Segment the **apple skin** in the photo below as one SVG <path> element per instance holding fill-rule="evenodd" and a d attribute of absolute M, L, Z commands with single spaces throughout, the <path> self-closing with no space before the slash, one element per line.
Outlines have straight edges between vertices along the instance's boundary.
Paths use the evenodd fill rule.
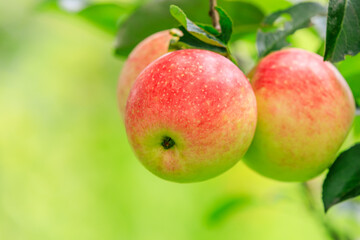
<path fill-rule="evenodd" d="M 154 34 L 148 37 L 138 44 L 133 50 L 124 64 L 119 78 L 117 92 L 119 110 L 123 118 L 127 99 L 131 88 L 137 77 L 145 67 L 149 65 L 153 61 L 159 57 L 167 53 L 170 41 L 172 37 L 169 30 L 165 30 Z"/>
<path fill-rule="evenodd" d="M 251 83 L 257 100 L 258 114 L 258 121 L 254 139 L 244 159 L 248 166 L 262 175 L 281 181 L 306 181 L 320 174 L 332 164 L 336 158 L 339 149 L 346 137 L 351 127 L 354 118 L 355 108 L 353 96 L 345 80 L 334 66 L 330 63 L 324 62 L 319 55 L 299 49 L 287 49 L 272 53 L 261 60 L 257 67 L 251 73 Z"/>
<path fill-rule="evenodd" d="M 193 182 L 205 180 L 218 175 L 230 168 L 242 158 L 251 143 L 256 126 L 257 113 L 255 96 L 248 80 L 238 67 L 225 57 L 209 51 L 194 49 L 176 51 L 165 55 L 155 61 L 150 65 L 139 75 L 132 88 L 126 105 L 125 124 L 128 138 L 138 158 L 146 168 L 156 175 L 164 179 L 177 182 Z M 176 144 L 166 150 L 164 143 L 165 138 L 171 138 Z"/>

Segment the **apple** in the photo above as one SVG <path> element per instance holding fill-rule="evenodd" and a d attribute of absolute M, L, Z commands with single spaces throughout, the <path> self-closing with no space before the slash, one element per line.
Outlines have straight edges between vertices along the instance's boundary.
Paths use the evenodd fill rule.
<path fill-rule="evenodd" d="M 164 179 L 177 182 L 193 182 L 205 180 L 218 175 L 230 168 L 242 158 L 251 143 L 256 126 L 257 113 L 256 108 L 256 100 L 250 84 L 246 77 L 237 66 L 228 59 L 216 53 L 204 50 L 194 49 L 188 49 L 169 53 L 159 58 L 148 66 L 138 77 L 131 90 L 127 103 L 125 115 L 125 125 L 129 141 L 142 164 L 154 174 Z"/>
<path fill-rule="evenodd" d="M 283 181 L 306 181 L 320 174 L 332 164 L 336 158 L 339 149 L 348 133 L 353 122 L 355 109 L 354 99 L 347 83 L 338 71 L 331 63 L 326 62 L 318 55 L 301 49 L 287 49 L 272 53 L 261 60 L 250 76 L 253 89 L 257 99 L 258 121 L 254 139 L 244 159 L 245 163 L 251 168 L 261 174 L 270 178 Z"/>
<path fill-rule="evenodd" d="M 154 34 L 148 37 L 141 42 L 133 49 L 123 67 L 119 78 L 117 92 L 118 100 L 118 104 L 121 115 L 124 116 L 124 114 L 127 98 L 129 94 L 131 87 L 139 74 L 141 73 L 141 71 L 153 61 L 164 54 L 168 52 L 169 43 L 172 37 L 169 30 L 165 30 Z"/>

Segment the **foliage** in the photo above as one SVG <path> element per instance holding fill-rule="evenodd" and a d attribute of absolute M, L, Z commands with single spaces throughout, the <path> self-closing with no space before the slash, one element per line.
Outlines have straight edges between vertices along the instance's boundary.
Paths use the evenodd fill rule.
<path fill-rule="evenodd" d="M 122 5 L 111 3 L 105 3 L 101 4 L 97 4 L 91 5 L 85 8 L 78 12 L 78 15 L 90 21 L 112 34 L 116 33 L 118 29 L 118 25 L 120 21 L 122 16 L 127 13 L 127 8 L 120 6 Z"/>
<path fill-rule="evenodd" d="M 61 4 L 62 1 L 51 0 L 47 0 L 42 2 L 36 7 L 39 9 L 45 11 L 54 10 L 61 13 L 65 13 L 66 12 L 84 19 L 90 23 L 94 25 L 100 29 L 112 35 L 115 35 L 121 22 L 125 19 L 135 6 L 131 4 L 119 3 L 96 3 L 90 4 L 84 1 L 78 3 L 79 6 L 74 7 L 68 6 L 65 4 Z"/>
<path fill-rule="evenodd" d="M 246 2 L 230 1 L 218 1 L 219 5 L 216 9 L 220 16 L 221 32 L 208 25 L 209 19 L 204 12 L 197 9 L 208 9 L 207 1 L 173 0 L 152 0 L 142 5 L 129 16 L 120 26 L 117 36 L 116 51 L 117 55 L 126 55 L 142 39 L 151 33 L 161 30 L 176 27 L 175 19 L 180 25 L 179 29 L 182 33 L 178 40 L 171 43 L 170 48 L 174 49 L 197 48 L 210 50 L 226 56 L 235 62 L 235 57 L 230 52 L 229 42 L 241 40 L 244 34 L 248 34 L 258 29 L 256 43 L 259 57 L 263 57 L 273 51 L 278 50 L 289 45 L 289 37 L 300 29 L 311 27 L 314 23 L 314 17 L 319 16 L 323 18 L 326 14 L 326 8 L 317 2 L 307 2 L 296 4 L 285 9 L 277 11 L 264 18 L 262 11 L 257 6 Z M 325 51 L 324 58 L 333 61 L 343 60 L 345 55 L 355 55 L 359 52 L 360 40 L 359 19 L 360 5 L 354 0 L 341 0 L 339 1 L 331 0 L 328 9 Z M 102 5 L 96 4 L 79 11 L 78 15 L 88 18 L 100 27 L 106 29 L 111 33 L 114 28 L 114 18 L 124 9 L 117 5 Z M 358 87 L 360 82 L 350 78 L 349 82 L 357 102 L 359 98 Z M 328 192 L 332 192 L 332 184 L 324 184 L 324 200 L 325 208 L 328 209 L 329 203 L 325 201 Z M 182 9 L 173 4 L 179 4 L 192 17 L 206 23 L 196 23 L 188 18 Z M 332 168 L 330 176 L 336 176 L 337 168 Z M 335 164 L 343 159 L 341 154 Z M 350 195 L 353 197 L 359 193 L 355 190 L 356 194 Z M 224 9 L 229 9 L 228 15 Z M 334 200 L 331 205 L 338 202 Z M 247 14 L 237 14 L 241 12 Z M 170 5 L 170 14 L 168 9 Z"/>
<path fill-rule="evenodd" d="M 211 23 L 207 13 L 208 5 L 208 1 L 178 0 L 150 0 L 135 11 L 121 26 L 117 35 L 116 48 L 116 54 L 122 56 L 126 55 L 143 39 L 153 33 L 158 31 L 175 27 L 178 25 L 174 18 L 169 14 L 169 7 L 171 4 L 178 5 L 193 19 L 197 22 Z M 228 12 L 233 21 L 234 34 L 239 35 L 256 30 L 264 16 L 263 12 L 253 4 L 244 2 L 220 0 L 218 4 Z M 204 11 L 199 11 L 199 9 L 207 9 Z"/>
<path fill-rule="evenodd" d="M 300 3 L 289 8 L 284 10 L 278 11 L 266 17 L 263 22 L 263 30 L 259 30 L 257 34 L 257 46 L 259 54 L 259 57 L 263 57 L 273 51 L 280 49 L 290 44 L 286 40 L 287 37 L 292 34 L 299 29 L 309 27 L 311 24 L 311 18 L 317 15 L 322 15 L 326 12 L 324 7 L 317 3 L 306 2 L 304 3 Z M 283 26 L 278 26 L 275 31 L 266 31 L 266 29 L 274 25 L 274 23 L 285 16 L 289 15 L 291 20 L 283 22 Z"/>
<path fill-rule="evenodd" d="M 0 72 L 0 104 L 4 117 L 0 118 L 0 203 L 0 231 L 3 239 L 197 239 L 309 239 L 320 240 L 328 238 L 301 206 L 296 184 L 284 184 L 259 177 L 240 164 L 223 176 L 207 182 L 190 185 L 176 185 L 158 180 L 139 167 L 128 145 L 116 111 L 114 91 L 119 70 L 119 62 L 112 59 L 109 53 L 112 42 L 108 37 L 117 35 L 116 52 L 121 58 L 125 57 L 140 40 L 157 31 L 179 26 L 169 11 L 169 5 L 175 4 L 182 8 L 195 23 L 206 30 L 206 26 L 197 22 L 209 23 L 208 1 L 180 0 L 119 1 L 105 3 L 101 1 L 88 2 L 77 12 L 68 12 L 56 5 L 38 12 L 34 11 L 36 0 L 0 1 L 0 61 L 2 68 Z M 268 29 L 261 25 L 265 15 L 294 6 L 287 0 L 266 0 L 226 1 L 217 2 L 229 14 L 233 24 L 233 32 L 228 46 L 234 56 L 250 69 L 257 60 L 255 45 L 256 32 L 260 27 L 264 34 L 275 32 L 284 28 L 278 21 Z M 359 1 L 339 1 L 346 10 L 334 14 L 342 14 L 345 20 L 342 25 L 334 24 L 335 30 L 327 29 L 337 35 L 341 41 L 332 43 L 328 33 L 327 46 L 333 48 L 326 53 L 331 61 L 356 51 L 352 44 L 344 46 L 345 36 L 357 34 L 354 21 L 355 8 L 349 8 Z M 359 225 L 356 221 L 355 211 L 348 204 L 359 206 L 358 200 L 344 203 L 328 212 L 327 217 L 337 226 L 360 236 Z M 349 84 L 360 105 L 360 54 L 346 57 L 336 65 Z M 307 47 L 314 44 L 312 40 L 323 41 L 311 27 L 302 29 L 289 36 L 284 36 L 293 47 Z M 342 194 L 337 182 L 339 170 L 330 170 L 329 176 L 324 185 L 324 197 L 327 196 L 327 206 L 335 200 L 327 193 Z M 332 168 L 349 168 L 346 162 L 359 162 L 354 146 L 340 155 Z M 358 116 L 347 140 L 349 146 L 360 140 L 360 117 Z M 232 194 L 238 196 L 245 193 L 260 202 L 254 207 L 241 197 L 229 198 L 219 203 L 213 200 Z M 203 225 L 199 219 L 204 218 L 210 227 Z M 311 182 L 315 187 L 319 183 L 318 179 Z M 349 219 L 344 217 L 345 213 L 354 217 Z M 319 48 L 315 45 L 312 51 L 316 52 Z"/>
<path fill-rule="evenodd" d="M 357 196 L 360 195 L 360 143 L 355 145 L 346 151 L 340 154 L 338 158 L 334 164 L 330 168 L 325 181 L 323 185 L 323 200 L 326 211 L 332 206 L 338 203 Z"/>
<path fill-rule="evenodd" d="M 329 2 L 327 24 L 327 38 L 324 59 L 329 60 L 333 62 L 338 62 L 344 59 L 345 55 L 350 55 L 354 56 L 360 52 L 360 2 L 357 0 L 330 0 Z"/>
<path fill-rule="evenodd" d="M 254 199 L 253 199 L 249 196 L 236 196 L 232 197 L 228 197 L 224 199 L 215 206 L 209 213 L 206 219 L 207 223 L 207 224 L 211 226 L 219 224 L 222 222 L 232 214 L 237 211 L 241 208 L 248 208 L 253 205 L 254 205 Z"/>
<path fill-rule="evenodd" d="M 220 14 L 220 20 L 221 32 L 219 33 L 216 29 L 209 25 L 201 24 L 196 24 L 187 18 L 184 12 L 178 7 L 174 5 L 170 5 L 170 11 L 173 17 L 178 20 L 181 25 L 178 29 L 182 32 L 183 36 L 180 37 L 178 41 L 171 43 L 170 48 L 175 49 L 179 49 L 196 48 L 208 50 L 213 51 L 231 58 L 230 52 L 227 46 L 227 44 L 230 39 L 231 34 L 232 30 L 232 23 L 228 15 L 220 8 L 216 7 L 216 9 Z"/>

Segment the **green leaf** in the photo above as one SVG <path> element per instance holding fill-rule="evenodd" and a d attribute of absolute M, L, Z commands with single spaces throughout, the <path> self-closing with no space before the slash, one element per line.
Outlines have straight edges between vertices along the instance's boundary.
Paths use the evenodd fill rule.
<path fill-rule="evenodd" d="M 293 0 L 292 1 L 286 0 L 236 0 L 234 1 L 250 2 L 255 5 L 261 9 L 267 13 L 265 14 L 269 14 L 280 9 L 284 9 L 289 7 L 293 4 L 290 2 L 296 2 Z M 298 0 L 297 2 L 299 2 Z"/>
<path fill-rule="evenodd" d="M 219 22 L 221 27 L 222 32 L 220 34 L 214 27 L 204 24 L 196 24 L 187 18 L 185 13 L 178 7 L 174 5 L 170 5 L 170 11 L 171 15 L 182 25 L 180 29 L 184 35 L 176 42 L 172 41 L 170 45 L 170 49 L 182 49 L 195 48 L 209 50 L 223 55 L 231 60 L 236 64 L 235 59 L 231 55 L 229 50 L 227 47 L 227 42 L 230 40 L 232 31 L 232 24 L 231 20 L 225 12 L 225 11 L 218 7 L 215 8 L 219 13 L 220 18 Z"/>
<path fill-rule="evenodd" d="M 311 18 L 317 15 L 326 13 L 326 9 L 321 5 L 317 3 L 309 2 L 300 3 L 289 8 L 284 10 L 278 11 L 272 14 L 265 18 L 264 22 L 264 26 L 263 30 L 259 30 L 257 34 L 257 42 L 258 54 L 260 58 L 268 54 L 272 51 L 278 50 L 290 44 L 285 40 L 288 36 L 296 32 L 298 29 L 305 28 L 311 25 Z M 283 26 L 276 27 L 274 24 L 283 17 L 287 17 L 290 16 L 291 20 L 284 22 Z M 265 32 L 264 30 L 270 27 L 274 27 L 277 29 L 275 31 Z"/>
<path fill-rule="evenodd" d="M 169 4 L 181 4 L 182 8 L 196 20 L 203 22 L 209 19 L 208 15 L 206 11 L 197 11 L 200 9 L 205 9 L 208 3 L 203 1 L 183 0 L 150 0 L 138 8 L 127 20 L 122 23 L 118 32 L 116 41 L 115 52 L 117 55 L 124 56 L 128 55 L 131 51 L 140 41 L 152 34 L 159 31 L 173 28 L 178 26 L 178 22 L 172 17 L 169 11 Z"/>
<path fill-rule="evenodd" d="M 254 204 L 254 199 L 248 196 L 238 196 L 236 197 L 228 197 L 217 204 L 209 213 L 206 219 L 206 221 L 208 225 L 214 225 L 219 224 L 222 222 L 233 213 L 242 209 L 248 208 L 250 206 Z"/>
<path fill-rule="evenodd" d="M 190 49 L 194 48 L 207 50 L 215 52 L 224 56 L 228 56 L 228 50 L 224 47 L 220 47 L 205 43 L 196 37 L 192 35 L 182 26 L 178 28 L 183 32 L 183 36 L 179 38 L 178 42 L 172 43 L 170 45 L 170 49 Z"/>
<path fill-rule="evenodd" d="M 199 23 L 197 21 L 196 25 L 197 25 L 204 30 L 209 33 L 216 36 L 220 34 L 212 25 L 205 24 Z"/>
<path fill-rule="evenodd" d="M 100 28 L 112 34 L 116 34 L 118 30 L 118 25 L 120 18 L 126 15 L 128 10 L 120 5 L 113 3 L 104 3 L 98 4 L 91 5 L 85 8 L 78 12 L 78 15 L 86 19 L 96 25 Z"/>
<path fill-rule="evenodd" d="M 326 48 L 325 50 L 324 59 L 334 62 L 338 62 L 344 60 L 345 55 L 350 55 L 354 56 L 360 52 L 360 0 L 330 0 L 328 10 L 327 28 L 326 41 Z"/>
<path fill-rule="evenodd" d="M 351 89 L 356 102 L 360 105 L 360 80 L 359 82 L 360 76 L 360 67 L 359 69 L 360 63 L 360 53 L 359 55 L 352 57 L 346 57 L 346 60 L 341 62 L 337 65 L 337 67 L 343 76 L 346 80 L 348 84 Z"/>
<path fill-rule="evenodd" d="M 173 17 L 183 26 L 186 28 L 187 28 L 187 18 L 185 14 L 180 8 L 175 5 L 170 5 L 170 12 Z"/>
<path fill-rule="evenodd" d="M 177 21 L 169 14 L 169 5 L 172 4 L 179 5 L 194 22 L 202 22 L 207 24 L 211 24 L 211 19 L 208 15 L 209 2 L 204 0 L 150 0 L 133 12 L 133 14 L 122 23 L 117 34 L 116 49 L 116 55 L 125 56 L 142 40 L 148 36 L 158 31 L 173 28 L 178 26 Z M 225 9 L 233 21 L 233 34 L 235 34 L 235 38 L 245 33 L 256 30 L 262 21 L 264 16 L 263 12 L 257 7 L 250 3 L 222 0 L 218 0 L 218 5 Z M 214 33 L 207 29 L 202 29 L 215 35 Z"/>
<path fill-rule="evenodd" d="M 219 22 L 221 29 L 221 34 L 217 37 L 219 38 L 226 44 L 228 43 L 231 37 L 232 33 L 232 21 L 226 12 L 221 8 L 216 6 L 215 8 L 219 14 Z"/>
<path fill-rule="evenodd" d="M 174 5 L 170 5 L 170 11 L 172 15 L 181 25 L 179 28 L 183 35 L 176 41 L 173 40 L 170 44 L 169 49 L 185 49 L 194 48 L 203 49 L 215 52 L 223 55 L 228 58 L 232 61 L 237 65 L 235 58 L 231 54 L 229 49 L 227 46 L 227 41 L 230 39 L 232 30 L 232 23 L 230 19 L 226 13 L 221 9 L 217 8 L 220 14 L 220 19 L 221 25 L 223 32 L 220 34 L 214 27 L 204 24 L 196 24 L 187 18 L 184 12 L 178 7 Z M 226 42 L 222 40 L 226 40 Z"/>
<path fill-rule="evenodd" d="M 186 17 L 186 14 L 178 7 L 174 5 L 170 5 L 170 12 L 174 18 L 178 20 L 181 25 L 192 35 L 204 42 L 209 44 L 221 47 L 226 47 L 226 46 L 223 42 L 219 41 L 216 37 L 211 34 L 208 33 L 194 23 Z"/>
<path fill-rule="evenodd" d="M 245 34 L 253 32 L 257 30 L 260 26 L 265 16 L 264 12 L 253 3 L 249 3 L 241 1 L 233 1 L 235 0 L 228 1 L 218 1 L 218 6 L 225 10 L 231 19 L 233 24 L 232 29 L 233 33 L 232 36 L 232 40 L 234 40 L 241 37 Z"/>
<path fill-rule="evenodd" d="M 77 16 L 88 21 L 90 23 L 94 25 L 98 28 L 112 35 L 116 34 L 118 30 L 119 23 L 125 19 L 134 8 L 134 4 L 118 3 L 100 3 L 88 4 L 88 2 L 83 2 L 79 9 L 69 9 L 61 5 L 60 0 L 44 0 L 37 5 L 35 9 L 42 11 L 54 11 L 72 16 Z"/>
<path fill-rule="evenodd" d="M 326 178 L 323 185 L 323 201 L 326 212 L 331 207 L 336 204 L 346 200 L 360 195 L 360 142 L 349 149 L 341 153 L 334 163 L 330 168 Z"/>

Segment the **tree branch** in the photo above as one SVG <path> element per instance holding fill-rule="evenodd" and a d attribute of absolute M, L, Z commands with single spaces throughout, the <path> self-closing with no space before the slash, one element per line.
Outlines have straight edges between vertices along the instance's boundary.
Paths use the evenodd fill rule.
<path fill-rule="evenodd" d="M 328 222 L 323 215 L 317 208 L 315 202 L 314 197 L 308 183 L 304 182 L 303 184 L 302 182 L 302 190 L 304 198 L 305 204 L 308 210 L 318 221 L 324 228 L 329 237 L 334 240 L 350 240 L 352 239 L 348 236 L 341 236 L 341 234 L 335 229 L 334 229 L 332 225 L 328 223 Z"/>
<path fill-rule="evenodd" d="M 217 31 L 221 32 L 221 28 L 219 22 L 219 15 L 217 11 L 215 9 L 216 4 L 217 6 L 217 1 L 215 0 L 209 0 L 210 5 L 209 14 L 209 15 L 212 19 L 212 23 L 214 27 Z"/>

